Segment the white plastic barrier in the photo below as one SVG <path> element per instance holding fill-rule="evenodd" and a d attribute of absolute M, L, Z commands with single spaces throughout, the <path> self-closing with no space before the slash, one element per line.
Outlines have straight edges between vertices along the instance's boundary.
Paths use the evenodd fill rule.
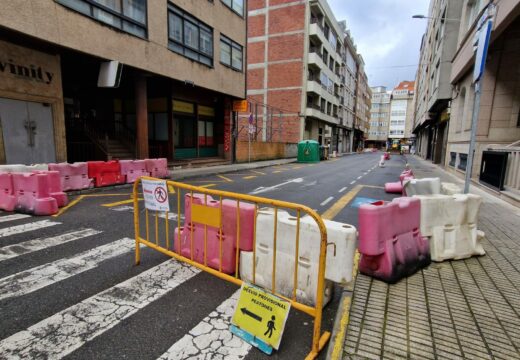
<path fill-rule="evenodd" d="M 11 165 L 0 165 L 0 172 L 20 172 L 29 173 L 33 171 L 48 171 L 48 164 L 39 164 L 27 165 L 17 164 L 13 164 Z"/>
<path fill-rule="evenodd" d="M 477 230 L 478 213 L 482 199 L 480 196 L 471 194 L 456 194 L 454 195 L 424 195 L 414 196 L 420 199 L 421 203 L 421 233 L 425 236 L 429 237 L 431 257 L 433 261 L 442 261 L 450 259 L 462 259 L 477 255 L 484 255 L 485 252 L 481 244 L 481 239 L 485 236 L 483 232 Z"/>
<path fill-rule="evenodd" d="M 407 179 L 403 181 L 403 190 L 406 195 L 410 197 L 416 195 L 432 195 L 441 193 L 441 185 L 440 178 L 423 178 L 421 179 Z"/>
<path fill-rule="evenodd" d="M 352 273 L 355 250 L 357 246 L 357 232 L 354 226 L 325 220 L 328 236 L 327 259 L 326 263 L 324 305 L 329 302 L 332 294 L 332 281 L 340 283 L 352 282 Z M 320 234 L 318 226 L 310 216 L 300 218 L 300 234 L 298 258 L 298 282 L 296 295 L 298 300 L 303 303 L 314 305 L 316 301 L 317 278 L 319 265 L 320 239 Z M 284 211 L 278 211 L 276 267 L 276 288 L 285 296 L 292 297 L 294 280 L 294 261 L 296 254 L 295 241 L 296 237 L 297 219 Z M 259 209 L 257 214 L 256 235 L 256 270 L 255 279 L 256 283 L 267 288 L 272 288 L 273 253 L 274 247 L 274 209 Z M 240 261 L 240 272 L 243 280 L 252 281 L 252 264 L 253 252 L 242 251 Z"/>
<path fill-rule="evenodd" d="M 443 182 L 441 184 L 441 193 L 445 195 L 449 195 L 460 194 L 462 193 L 462 188 L 453 183 Z"/>

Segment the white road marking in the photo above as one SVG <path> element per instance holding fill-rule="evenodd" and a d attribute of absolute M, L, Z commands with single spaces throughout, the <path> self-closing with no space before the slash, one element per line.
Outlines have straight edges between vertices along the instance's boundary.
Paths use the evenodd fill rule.
<path fill-rule="evenodd" d="M 27 329 L 14 334 L 0 342 L 0 354 L 6 358 L 35 358 L 56 359 L 64 357 L 91 340 L 107 331 L 149 304 L 161 297 L 197 274 L 199 270 L 174 260 L 169 260 L 136 276 L 91 297 L 33 325 Z"/>
<path fill-rule="evenodd" d="M 262 186 L 260 187 L 259 187 L 252 191 L 255 191 L 253 192 L 258 191 L 264 189 L 264 187 Z"/>
<path fill-rule="evenodd" d="M 362 178 L 362 176 L 358 176 L 357 179 L 358 180 Z"/>
<path fill-rule="evenodd" d="M 218 307 L 171 347 L 158 359 L 163 360 L 179 360 L 196 358 L 200 359 L 207 358 L 240 359 L 246 356 L 249 352 L 252 346 L 230 332 L 229 329 L 239 295 L 241 290 L 237 290 L 233 295 L 222 303 Z"/>
<path fill-rule="evenodd" d="M 355 183 L 356 181 L 355 180 L 350 183 L 351 185 Z"/>
<path fill-rule="evenodd" d="M 15 226 L 0 229 L 0 238 L 3 237 L 14 235 L 35 230 L 56 225 L 60 225 L 61 223 L 48 220 L 43 220 Z"/>
<path fill-rule="evenodd" d="M 347 188 L 348 187 L 344 187 L 342 188 L 337 192 L 341 193 L 344 192 Z"/>
<path fill-rule="evenodd" d="M 124 211 L 133 212 L 133 207 L 131 206 L 117 206 L 119 207 L 115 207 L 109 208 L 112 210 L 121 212 Z M 168 219 L 171 220 L 177 220 L 177 214 L 173 212 L 169 212 L 168 215 Z M 158 214 L 159 218 L 166 218 L 165 213 L 162 212 Z M 151 217 L 155 216 L 155 212 L 150 212 Z M 181 215 L 181 220 L 184 220 L 184 215 Z"/>
<path fill-rule="evenodd" d="M 0 223 L 5 222 L 13 221 L 17 220 L 31 217 L 31 215 L 21 214 L 12 214 L 14 215 L 9 215 L 0 217 Z"/>
<path fill-rule="evenodd" d="M 110 210 L 117 211 L 133 211 L 133 206 L 122 205 L 122 206 L 111 207 Z"/>
<path fill-rule="evenodd" d="M 135 248 L 135 240 L 128 238 L 121 239 L 83 252 L 77 255 L 41 265 L 0 279 L 0 300 L 28 294 L 35 291 L 50 285 L 94 268 L 104 261 L 122 254 L 129 252 Z"/>
<path fill-rule="evenodd" d="M 26 254 L 48 248 L 83 238 L 101 233 L 101 231 L 88 228 L 80 230 L 68 232 L 54 237 L 43 238 L 39 238 L 0 248 L 0 262 L 9 259 Z"/>
<path fill-rule="evenodd" d="M 252 192 L 251 192 L 248 194 L 254 195 L 258 194 L 263 193 L 274 190 L 282 186 L 292 183 L 301 183 L 303 182 L 303 178 L 298 178 L 296 179 L 289 180 L 287 181 L 273 186 L 262 188 L 264 189 L 257 189 Z"/>
<path fill-rule="evenodd" d="M 333 200 L 333 197 L 331 196 L 328 198 L 319 205 L 323 206 L 326 205 L 328 203 L 332 200 Z"/>

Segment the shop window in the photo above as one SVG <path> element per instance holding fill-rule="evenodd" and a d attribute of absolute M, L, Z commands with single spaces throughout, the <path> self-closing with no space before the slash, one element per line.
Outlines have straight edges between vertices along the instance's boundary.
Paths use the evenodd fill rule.
<path fill-rule="evenodd" d="M 456 163 L 456 157 L 457 153 L 455 152 L 450 152 L 450 160 L 449 165 L 453 167 L 455 167 Z"/>
<path fill-rule="evenodd" d="M 226 37 L 221 35 L 220 44 L 220 62 L 225 65 L 235 70 L 239 71 L 243 71 L 243 50 L 242 46 L 237 43 Z"/>
<path fill-rule="evenodd" d="M 229 8 L 241 16 L 243 16 L 244 8 L 244 0 L 222 0 L 223 3 Z"/>
<path fill-rule="evenodd" d="M 459 162 L 458 169 L 465 171 L 466 171 L 467 161 L 467 154 L 461 154 L 463 153 L 459 154 Z"/>
<path fill-rule="evenodd" d="M 176 7 L 171 4 L 168 5 L 169 43 L 169 49 L 190 59 L 204 64 L 211 67 L 213 66 L 213 29 L 198 20 L 187 13 Z"/>
<path fill-rule="evenodd" d="M 143 38 L 147 37 L 147 0 L 55 0 L 59 3 L 65 6 L 118 29 Z"/>

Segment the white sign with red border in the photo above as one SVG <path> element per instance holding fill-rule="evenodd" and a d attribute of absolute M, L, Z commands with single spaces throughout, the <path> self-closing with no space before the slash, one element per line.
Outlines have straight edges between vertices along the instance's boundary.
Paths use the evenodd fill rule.
<path fill-rule="evenodd" d="M 170 210 L 169 204 L 168 197 L 167 185 L 165 180 L 148 180 L 142 179 L 142 187 L 145 204 L 145 206 L 148 210 L 152 210 L 166 212 Z"/>

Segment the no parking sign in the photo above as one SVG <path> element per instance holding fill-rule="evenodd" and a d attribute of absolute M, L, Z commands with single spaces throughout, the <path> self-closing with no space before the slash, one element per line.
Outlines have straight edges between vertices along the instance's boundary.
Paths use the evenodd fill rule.
<path fill-rule="evenodd" d="M 145 207 L 150 210 L 160 211 L 165 212 L 170 210 L 169 205 L 168 196 L 167 185 L 165 180 L 144 180 L 143 178 L 142 182 L 143 194 L 145 202 Z"/>

